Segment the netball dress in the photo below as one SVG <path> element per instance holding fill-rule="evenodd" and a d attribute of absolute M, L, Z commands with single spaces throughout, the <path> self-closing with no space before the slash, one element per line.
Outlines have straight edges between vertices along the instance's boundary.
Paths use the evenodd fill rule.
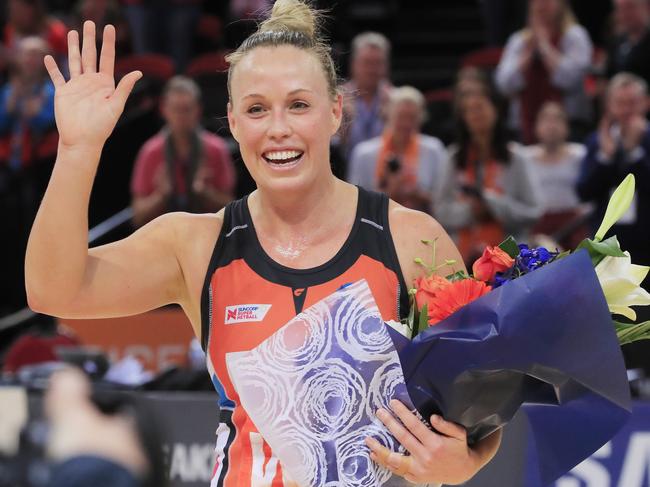
<path fill-rule="evenodd" d="M 283 266 L 271 259 L 261 247 L 253 225 L 246 198 L 231 203 L 225 208 L 224 223 L 214 249 L 204 283 L 201 300 L 202 326 L 202 344 L 207 356 L 207 367 L 219 396 L 220 420 L 217 431 L 216 460 L 211 487 L 286 487 L 293 484 L 241 405 L 226 368 L 226 353 L 252 350 L 302 311 L 334 292 L 343 285 L 363 279 L 367 281 L 384 320 L 397 320 L 408 312 L 408 296 L 388 224 L 388 199 L 385 195 L 360 189 L 355 220 L 348 238 L 335 256 L 324 264 L 312 269 L 294 269 Z"/>

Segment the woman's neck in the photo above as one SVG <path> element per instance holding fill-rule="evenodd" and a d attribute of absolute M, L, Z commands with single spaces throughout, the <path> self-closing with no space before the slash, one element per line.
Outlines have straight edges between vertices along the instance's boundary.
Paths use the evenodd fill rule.
<path fill-rule="evenodd" d="M 328 223 L 335 223 L 346 196 L 346 191 L 357 191 L 355 188 L 335 178 L 330 172 L 328 178 L 320 178 L 309 188 L 293 191 L 269 191 L 259 188 L 249 198 L 249 207 L 258 227 L 266 229 L 280 240 L 301 237 L 310 240 L 327 228 Z"/>
<path fill-rule="evenodd" d="M 397 154 L 403 154 L 406 150 L 412 138 L 413 134 L 408 134 L 398 133 L 394 132 L 391 139 L 391 143 L 393 151 Z"/>
<path fill-rule="evenodd" d="M 543 160 L 548 162 L 552 162 L 560 160 L 563 156 L 565 152 L 566 143 L 561 141 L 556 143 L 543 143 L 539 145 L 541 151 L 541 155 Z"/>
<path fill-rule="evenodd" d="M 492 135 L 490 131 L 485 133 L 480 133 L 472 136 L 472 142 L 478 154 L 476 155 L 483 160 L 489 158 L 491 155 Z"/>

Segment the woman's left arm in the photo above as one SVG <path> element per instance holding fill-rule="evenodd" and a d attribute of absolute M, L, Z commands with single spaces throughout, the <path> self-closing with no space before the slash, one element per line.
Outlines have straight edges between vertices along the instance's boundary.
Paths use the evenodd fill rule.
<path fill-rule="evenodd" d="M 518 227 L 527 227 L 533 225 L 544 212 L 541 189 L 537 180 L 534 168 L 527 155 L 522 148 L 514 148 L 510 150 L 511 160 L 507 169 L 507 179 L 505 183 L 505 192 L 501 194 L 494 191 L 485 190 L 483 194 L 488 207 L 493 216 L 498 220 L 509 230 Z"/>
<path fill-rule="evenodd" d="M 496 432 L 471 447 L 467 444 L 467 435 L 463 427 L 434 415 L 430 419 L 435 431 L 430 430 L 400 402 L 394 400 L 391 404 L 394 415 L 385 410 L 378 410 L 378 417 L 409 452 L 406 456 L 389 451 L 375 440 L 369 439 L 367 443 L 373 460 L 414 483 L 442 483 L 450 485 L 463 483 L 472 477 L 494 457 L 501 443 L 501 430 Z M 463 261 L 455 245 L 442 226 L 431 217 L 421 212 L 407 209 L 391 201 L 389 208 L 389 224 L 404 277 L 408 286 L 421 274 L 423 268 L 414 262 L 415 257 L 424 257 L 430 249 L 420 241 L 436 239 L 437 261 L 456 260 L 456 270 L 464 269 Z"/>

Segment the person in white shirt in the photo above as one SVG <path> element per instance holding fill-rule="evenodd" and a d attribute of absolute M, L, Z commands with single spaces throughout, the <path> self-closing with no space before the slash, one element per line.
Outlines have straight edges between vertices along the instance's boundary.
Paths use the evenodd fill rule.
<path fill-rule="evenodd" d="M 367 189 L 382 191 L 399 203 L 411 208 L 431 213 L 433 201 L 437 200 L 444 165 L 448 162 L 447 153 L 440 139 L 419 133 L 426 116 L 425 101 L 423 95 L 413 87 L 404 86 L 392 90 L 389 97 L 388 118 L 387 124 L 382 135 L 359 144 L 353 151 L 349 164 L 347 181 Z"/>
<path fill-rule="evenodd" d="M 561 237 L 563 246 L 573 249 L 587 234 L 584 224 L 574 229 L 569 228 L 589 209 L 581 204 L 575 188 L 580 172 L 581 163 L 586 153 L 584 145 L 567 141 L 569 131 L 567 114 L 562 105 L 556 102 L 547 102 L 542 107 L 537 117 L 535 131 L 539 143 L 526 148 L 527 158 L 531 161 L 539 187 L 542 188 L 541 199 L 544 214 L 535 226 L 532 232 Z"/>

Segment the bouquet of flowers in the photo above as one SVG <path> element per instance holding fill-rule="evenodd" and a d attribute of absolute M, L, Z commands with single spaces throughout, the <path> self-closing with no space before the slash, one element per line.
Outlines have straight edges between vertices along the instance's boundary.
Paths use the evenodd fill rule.
<path fill-rule="evenodd" d="M 433 256 L 431 265 L 427 265 L 421 257 L 415 260 L 425 269 L 425 275 L 417 280 L 411 294 L 414 298 L 409 316 L 402 324 L 391 322 L 392 327 L 411 338 L 449 316 L 462 307 L 508 282 L 521 277 L 546 265 L 564 258 L 582 249 L 587 251 L 591 259 L 611 313 L 636 321 L 636 313 L 630 306 L 650 306 L 650 294 L 640 286 L 650 268 L 632 264 L 630 253 L 622 251 L 615 235 L 605 240 L 605 235 L 629 208 L 635 191 L 635 177 L 630 173 L 612 195 L 604 218 L 594 239 L 585 239 L 575 251 L 553 252 L 543 247 L 531 248 L 525 244 L 518 244 L 511 236 L 497 247 L 487 247 L 482 256 L 473 264 L 471 277 L 465 271 L 454 272 L 455 261 L 447 261 L 439 265 L 436 260 L 436 241 L 422 240 L 422 243 L 431 247 Z M 620 345 L 650 338 L 650 321 L 638 324 L 621 322 L 613 319 Z M 452 271 L 445 279 L 439 275 L 441 269 L 449 267 Z"/>
<path fill-rule="evenodd" d="M 383 323 L 366 281 L 353 282 L 300 314 L 252 351 L 228 354 L 226 361 L 242 404 L 293 480 L 300 486 L 392 486 L 413 485 L 373 462 L 363 440 L 370 435 L 392 451 L 405 451 L 374 414 L 380 407 L 388 410 L 391 399 L 398 399 L 426 419 L 435 413 L 466 428 L 470 443 L 480 440 L 508 422 L 520 408 L 526 413 L 536 452 L 539 476 L 543 484 L 551 482 L 597 450 L 616 433 L 629 416 L 630 398 L 620 344 L 649 336 L 650 324 L 613 323 L 611 312 L 635 319 L 631 305 L 650 305 L 650 295 L 638 286 L 649 270 L 632 264 L 614 237 L 604 240 L 604 235 L 625 211 L 634 192 L 634 180 L 629 176 L 613 196 L 603 223 L 593 240 L 585 240 L 576 251 L 563 253 L 519 244 L 510 238 L 497 248 L 488 248 L 473 267 L 473 276 L 455 269 L 456 262 L 436 263 L 435 241 L 427 242 L 434 255 L 430 265 L 418 258 L 426 272 L 412 291 L 412 309 L 404 323 Z M 576 433 L 588 426 L 588 437 Z"/>

